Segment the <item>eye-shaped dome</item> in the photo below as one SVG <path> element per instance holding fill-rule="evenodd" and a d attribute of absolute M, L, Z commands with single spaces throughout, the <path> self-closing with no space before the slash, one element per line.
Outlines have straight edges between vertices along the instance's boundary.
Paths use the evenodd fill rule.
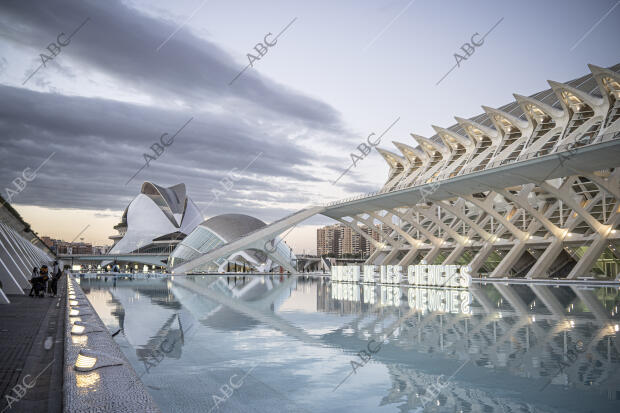
<path fill-rule="evenodd" d="M 220 246 L 236 240 L 250 233 L 266 226 L 264 222 L 251 216 L 240 214 L 223 214 L 207 219 L 196 227 L 172 252 L 168 260 L 168 267 L 173 268 L 204 254 Z M 255 269 L 270 269 L 265 267 L 268 254 L 251 248 L 231 255 L 227 259 L 246 263 Z M 269 258 L 280 263 L 290 263 L 295 257 L 290 248 L 277 237 L 273 247 L 268 246 Z M 192 271 L 218 271 L 228 260 L 222 257 L 214 261 L 200 266 Z"/>

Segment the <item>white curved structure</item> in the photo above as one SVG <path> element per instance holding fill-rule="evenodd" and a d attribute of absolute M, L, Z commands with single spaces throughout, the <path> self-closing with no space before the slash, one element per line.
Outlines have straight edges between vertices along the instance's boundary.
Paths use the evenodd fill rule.
<path fill-rule="evenodd" d="M 549 82 L 551 87 L 529 97 L 514 94 L 516 101 L 496 109 L 483 106 L 483 113 L 470 119 L 456 118 L 457 123 L 447 128 L 432 126 L 437 134 L 429 138 L 412 134 L 413 140 L 393 143 L 402 156 L 384 149 L 379 150 L 389 167 L 386 183 L 379 191 L 299 211 L 252 234 L 212 250 L 184 266 L 209 261 L 260 242 L 267 237 L 280 233 L 315 214 L 322 214 L 349 226 L 362 236 L 367 236 L 359 227 L 380 225 L 388 231 L 380 242 L 368 239 L 376 249 L 366 263 L 408 265 L 420 263 L 470 265 L 473 276 L 544 278 L 575 278 L 585 276 L 620 278 L 620 104 L 620 63 L 607 69 L 590 65 L 591 73 L 566 83 Z"/>
<path fill-rule="evenodd" d="M 14 217 L 4 211 L 0 211 L 0 304 L 10 304 L 7 294 L 23 295 L 25 290 L 29 289 L 31 285 L 29 281 L 34 267 L 38 268 L 44 264 L 51 266 L 54 260 L 54 256 L 47 246 L 29 229 L 25 229 L 22 223 L 17 221 Z"/>
<path fill-rule="evenodd" d="M 357 229 L 359 224 L 372 225 L 378 224 L 390 230 L 384 237 L 384 244 L 369 258 L 368 263 L 409 265 L 419 263 L 471 265 L 474 273 L 493 277 L 514 276 L 532 278 L 561 277 L 574 278 L 586 275 L 617 277 L 620 273 L 620 255 L 617 251 L 620 221 L 620 155 L 617 143 L 620 138 L 620 64 L 608 69 L 590 66 L 592 74 L 564 83 L 549 81 L 551 88 L 529 97 L 515 95 L 516 101 L 497 109 L 483 106 L 484 113 L 471 119 L 455 118 L 458 123 L 448 128 L 433 126 L 437 134 L 430 138 L 411 134 L 418 146 L 394 142 L 402 157 L 386 150 L 379 151 L 390 167 L 386 183 L 378 193 L 330 204 L 324 214 Z"/>
<path fill-rule="evenodd" d="M 148 182 L 143 183 L 140 194 L 135 197 L 127 207 L 119 224 L 114 228 L 119 231 L 119 235 L 110 238 L 118 240 L 108 254 L 121 254 L 149 248 L 157 249 L 155 243 L 157 238 L 162 238 L 170 234 L 170 238 L 176 239 L 181 238 L 188 234 L 203 220 L 202 215 L 192 200 L 187 196 L 185 184 L 179 184 L 167 188 Z"/>
<path fill-rule="evenodd" d="M 264 222 L 248 215 L 236 214 L 223 214 L 209 219 L 203 222 L 182 241 L 178 245 L 170 255 L 168 262 L 169 268 L 173 269 L 197 258 L 216 248 L 241 238 L 266 226 Z M 199 263 L 189 267 L 185 266 L 184 272 L 221 272 L 226 270 L 229 262 L 241 265 L 247 264 L 251 269 L 262 272 L 270 270 L 275 267 L 280 266 L 289 271 L 294 271 L 295 256 L 290 248 L 281 239 L 277 238 L 272 243 L 267 242 L 265 248 L 260 249 L 249 247 L 245 249 L 232 252 L 226 256 L 218 257 L 211 261 Z"/>

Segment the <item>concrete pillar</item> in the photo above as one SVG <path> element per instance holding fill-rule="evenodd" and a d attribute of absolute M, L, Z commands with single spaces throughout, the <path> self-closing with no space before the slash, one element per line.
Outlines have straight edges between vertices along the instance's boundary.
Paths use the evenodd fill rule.
<path fill-rule="evenodd" d="M 18 234 L 11 228 L 7 226 L 2 224 L 2 226 L 5 230 L 5 233 L 9 235 L 13 240 L 18 249 L 22 251 L 22 257 L 26 258 L 27 261 L 30 261 L 30 267 L 38 266 L 38 262 L 30 252 L 23 242 L 25 242 L 22 237 Z M 29 267 L 29 272 L 31 269 Z"/>
<path fill-rule="evenodd" d="M 29 271 L 33 267 L 38 266 L 38 263 L 27 248 L 25 246 L 22 238 L 10 232 L 8 234 L 12 237 L 17 250 L 21 251 L 21 255 L 24 260 L 29 264 Z"/>
<path fill-rule="evenodd" d="M 24 247 L 38 264 L 39 266 L 48 261 L 41 253 L 38 249 L 37 249 L 29 242 L 22 237 L 19 237 Z M 19 236 L 19 233 L 15 235 Z"/>
<path fill-rule="evenodd" d="M 41 265 L 41 259 L 35 252 L 31 247 L 27 241 L 22 238 L 17 234 L 15 235 L 17 239 L 20 244 L 24 250 L 26 254 L 30 257 L 34 264 L 34 266 L 38 266 L 37 267 Z"/>
<path fill-rule="evenodd" d="M 0 244 L 2 244 L 5 249 L 7 253 L 11 258 L 11 259 L 19 269 L 21 274 L 26 280 L 30 280 L 30 270 L 26 264 L 21 257 L 21 254 L 17 252 L 12 240 L 4 232 L 2 228 L 0 228 Z"/>
<path fill-rule="evenodd" d="M 10 304 L 10 302 L 8 298 L 5 294 L 1 288 L 0 289 L 0 304 Z"/>
<path fill-rule="evenodd" d="M 20 261 L 25 267 L 27 270 L 28 275 L 30 272 L 29 264 L 25 257 L 23 253 L 19 248 L 16 241 L 11 235 L 10 231 L 2 224 L 0 227 L 0 234 L 4 235 L 4 238 L 6 238 Z"/>
<path fill-rule="evenodd" d="M 427 264 L 432 264 L 432 263 L 440 252 L 440 250 L 441 250 L 439 246 L 435 246 L 425 255 L 426 256 L 422 259 L 425 260 Z"/>
<path fill-rule="evenodd" d="M 456 248 L 450 253 L 443 263 L 445 265 L 452 265 L 463 253 L 465 249 L 465 245 L 459 244 L 458 244 Z"/>
<path fill-rule="evenodd" d="M 386 252 L 379 248 L 377 248 L 369 257 L 365 262 L 364 264 L 367 265 L 374 265 L 376 260 L 378 260 L 378 259 L 382 253 L 384 253 Z"/>
<path fill-rule="evenodd" d="M 517 240 L 513 246 L 500 262 L 490 275 L 491 278 L 501 277 L 503 276 L 510 277 L 509 272 L 512 268 L 517 262 L 522 255 L 526 248 L 526 242 L 521 240 Z"/>
<path fill-rule="evenodd" d="M 492 243 L 488 242 L 484 244 L 484 245 L 473 258 L 469 265 L 472 270 L 472 276 L 477 275 L 479 270 L 485 262 L 490 254 L 493 252 L 494 246 Z"/>
<path fill-rule="evenodd" d="M 12 254 L 7 247 L 7 243 L 0 236 L 0 257 L 3 261 L 15 280 L 20 286 L 22 288 L 28 287 L 29 283 L 29 278 L 23 274 L 22 270 L 13 257 Z"/>
<path fill-rule="evenodd" d="M 384 258 L 380 264 L 383 265 L 390 265 L 392 260 L 398 253 L 400 248 L 398 247 L 400 246 L 393 246 L 391 251 Z"/>
<path fill-rule="evenodd" d="M 538 259 L 531 269 L 527 272 L 526 279 L 548 278 L 550 276 L 547 272 L 552 264 L 557 258 L 562 251 L 563 247 L 563 243 L 562 240 L 555 238 Z"/>
<path fill-rule="evenodd" d="M 412 247 L 408 253 L 402 258 L 398 264 L 399 265 L 403 266 L 407 266 L 413 264 L 414 259 L 416 258 L 418 253 L 418 249 Z"/>
<path fill-rule="evenodd" d="M 591 244 L 582 257 L 573 268 L 567 277 L 569 279 L 574 279 L 579 276 L 586 275 L 590 270 L 605 248 L 608 244 L 608 237 L 610 233 L 609 231 L 606 235 L 598 234 L 596 239 Z M 620 214 L 615 213 L 613 218 L 609 220 L 612 228 L 615 228 L 620 218 Z"/>
<path fill-rule="evenodd" d="M 2 288 L 6 294 L 19 294 L 24 295 L 24 292 L 22 288 L 12 275 L 10 270 L 4 262 L 0 256 L 0 280 L 2 283 Z"/>
<path fill-rule="evenodd" d="M 27 247 L 31 252 L 31 253 L 36 259 L 40 260 L 44 259 L 41 253 L 38 249 L 34 247 L 34 245 L 27 240 L 25 238 L 21 237 L 23 241 L 25 247 Z"/>

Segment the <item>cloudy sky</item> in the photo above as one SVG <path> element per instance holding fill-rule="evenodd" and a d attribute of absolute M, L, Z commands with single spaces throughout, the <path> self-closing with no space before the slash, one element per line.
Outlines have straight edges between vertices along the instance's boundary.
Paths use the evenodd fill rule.
<path fill-rule="evenodd" d="M 0 181 L 2 192 L 38 233 L 70 240 L 86 228 L 80 237 L 98 244 L 105 243 L 120 215 L 145 180 L 168 186 L 183 182 L 206 218 L 226 212 L 246 213 L 269 222 L 303 207 L 378 189 L 384 183 L 388 168 L 375 150 L 333 186 L 332 182 L 351 164 L 350 153 L 373 132 L 378 135 L 398 119 L 382 140 L 380 147 L 395 151 L 391 141 L 414 142 L 409 133 L 432 136 L 432 125 L 451 126 L 454 116 L 471 117 L 481 112 L 480 105 L 499 106 L 512 101 L 512 93 L 529 95 L 547 87 L 546 80 L 566 81 L 587 73 L 587 62 L 606 67 L 619 62 L 620 2 L 616 0 L 576 1 L 447 1 L 435 0 L 337 1 L 110 0 L 3 0 L 0 4 Z M 314 252 L 316 226 L 331 222 L 319 216 L 292 231 L 286 240 L 298 251 Z M 485 42 L 437 85 L 455 63 L 454 55 L 475 33 L 486 34 Z M 257 43 L 272 42 L 281 31 L 276 43 L 240 75 Z M 153 153 L 152 145 L 182 129 L 160 156 Z M 25 170 L 30 180 L 18 193 L 8 192 Z M 237 180 L 226 189 L 221 181 L 232 174 Z M 157 158 L 145 166 L 145 153 Z"/>

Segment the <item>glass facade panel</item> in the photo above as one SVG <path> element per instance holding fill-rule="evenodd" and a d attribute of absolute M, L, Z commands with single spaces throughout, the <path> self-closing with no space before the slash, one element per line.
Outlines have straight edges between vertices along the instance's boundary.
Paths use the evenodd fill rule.
<path fill-rule="evenodd" d="M 172 267 L 180 265 L 224 244 L 226 242 L 210 230 L 200 225 L 178 245 L 169 257 L 169 265 Z M 268 251 L 278 263 L 292 263 L 296 258 L 287 244 L 283 242 L 280 238 L 276 238 L 275 243 L 275 252 L 272 247 L 268 247 Z M 227 261 L 223 256 L 211 262 L 192 269 L 192 272 L 211 272 L 218 271 L 219 267 Z M 254 259 L 259 260 L 257 254 L 250 254 Z"/>
<path fill-rule="evenodd" d="M 199 226 L 180 243 L 170 256 L 169 263 L 172 266 L 176 266 L 181 264 L 224 244 L 224 241 L 211 231 L 201 226 Z M 226 261 L 222 258 L 215 261 L 217 266 Z M 209 268 L 213 266 L 207 265 Z"/>

